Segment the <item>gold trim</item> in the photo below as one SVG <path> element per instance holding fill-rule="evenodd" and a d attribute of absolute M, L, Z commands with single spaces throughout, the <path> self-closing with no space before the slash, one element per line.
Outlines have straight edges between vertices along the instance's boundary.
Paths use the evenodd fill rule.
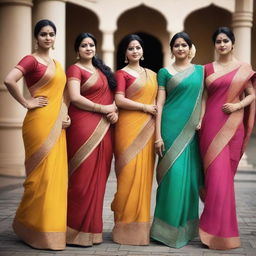
<path fill-rule="evenodd" d="M 118 176 L 122 168 L 130 162 L 143 148 L 146 145 L 153 134 L 155 129 L 155 119 L 153 119 L 150 115 L 148 119 L 145 123 L 137 136 L 124 152 L 118 156 L 115 162 L 115 168 L 117 177 Z"/>
<path fill-rule="evenodd" d="M 104 117 L 102 117 L 94 131 L 84 144 L 79 148 L 69 162 L 69 175 L 72 175 L 73 173 L 81 164 L 92 152 L 99 144 L 107 132 L 109 128 L 110 124 Z"/>
<path fill-rule="evenodd" d="M 227 250 L 236 248 L 240 247 L 240 238 L 238 237 L 221 237 L 212 235 L 204 231 L 200 228 L 199 229 L 199 235 L 201 240 L 203 244 L 207 245 L 210 249 L 221 250 Z"/>
<path fill-rule="evenodd" d="M 119 244 L 126 245 L 149 245 L 150 237 L 149 239 L 150 231 L 150 223 L 148 222 L 134 222 L 130 223 L 115 223 L 115 225 L 112 231 L 112 237 L 114 242 Z"/>
<path fill-rule="evenodd" d="M 25 161 L 26 173 L 27 176 L 40 164 L 47 155 L 51 148 L 53 147 L 60 135 L 62 130 L 62 121 L 66 115 L 66 107 L 64 103 L 62 103 L 60 111 L 58 117 L 53 126 L 47 138 L 44 142 L 36 152 L 30 156 L 30 158 Z"/>
<path fill-rule="evenodd" d="M 34 96 L 37 90 L 40 88 L 44 87 L 49 84 L 50 81 L 54 78 L 56 71 L 56 64 L 54 61 L 50 63 L 41 79 L 39 79 L 36 83 L 29 87 L 28 88 L 29 91 L 32 96 Z M 32 55 L 36 60 L 38 63 L 38 60 Z"/>
<path fill-rule="evenodd" d="M 84 84 L 81 85 L 81 92 L 84 92 L 95 85 L 95 83 L 99 80 L 100 76 L 99 71 L 98 73 L 97 69 L 95 73 L 91 73 L 91 76 L 86 80 Z"/>
<path fill-rule="evenodd" d="M 13 222 L 13 229 L 17 236 L 23 241 L 34 248 L 41 249 L 61 250 L 65 249 L 66 243 L 66 232 L 45 232 L 34 230 L 33 229 L 26 226 L 21 223 L 15 218 Z"/>
<path fill-rule="evenodd" d="M 67 242 L 65 243 L 70 244 L 85 246 L 91 246 L 94 244 L 99 244 L 103 242 L 103 238 L 102 233 L 91 233 L 78 231 L 69 227 L 67 227 L 67 237 L 66 235 Z"/>

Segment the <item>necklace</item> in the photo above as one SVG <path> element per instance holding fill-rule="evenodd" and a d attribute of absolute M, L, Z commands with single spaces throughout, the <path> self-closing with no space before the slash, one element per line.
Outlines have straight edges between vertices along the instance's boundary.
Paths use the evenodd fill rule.
<path fill-rule="evenodd" d="M 79 62 L 80 66 L 92 72 L 93 74 L 96 70 L 96 68 L 92 65 L 86 65 Z"/>
<path fill-rule="evenodd" d="M 138 68 L 134 68 L 128 65 L 127 66 L 128 68 L 135 71 L 140 74 L 140 73 L 144 72 L 144 67 L 143 69 L 140 65 Z"/>
<path fill-rule="evenodd" d="M 175 70 L 178 72 L 182 72 L 186 69 L 192 65 L 193 64 L 187 64 L 186 66 L 182 66 L 182 68 L 178 66 L 174 63 L 173 62 L 172 66 L 174 69 Z"/>
<path fill-rule="evenodd" d="M 52 62 L 52 60 L 49 56 L 48 58 L 40 56 L 41 55 L 33 55 L 36 57 L 40 59 L 41 60 L 43 60 L 44 64 L 45 62 L 47 66 L 51 64 Z"/>

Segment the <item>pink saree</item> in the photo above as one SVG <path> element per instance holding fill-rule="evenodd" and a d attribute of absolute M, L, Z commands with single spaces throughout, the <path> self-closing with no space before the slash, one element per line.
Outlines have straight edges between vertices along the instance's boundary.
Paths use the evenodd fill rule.
<path fill-rule="evenodd" d="M 233 103 L 239 102 L 244 97 L 243 92 L 246 87 L 251 85 L 250 81 L 254 74 L 249 64 L 240 63 L 231 68 L 217 72 L 214 71 L 213 63 L 205 65 L 205 83 L 208 93 L 208 97 L 206 105 L 206 111 L 202 123 L 200 134 L 200 147 L 203 160 L 205 177 L 204 209 L 200 219 L 200 227 L 199 232 L 202 243 L 213 249 L 229 249 L 239 247 L 240 243 L 236 213 L 236 209 L 234 189 L 234 178 L 239 161 L 243 153 L 253 128 L 255 113 L 255 101 L 247 107 L 234 112 L 230 115 L 226 114 L 222 111 L 222 105 L 228 102 Z"/>

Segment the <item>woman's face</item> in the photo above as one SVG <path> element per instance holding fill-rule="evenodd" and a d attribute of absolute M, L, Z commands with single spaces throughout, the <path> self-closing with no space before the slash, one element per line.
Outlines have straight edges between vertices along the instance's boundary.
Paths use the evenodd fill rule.
<path fill-rule="evenodd" d="M 56 35 L 53 28 L 51 26 L 47 25 L 47 26 L 42 27 L 37 37 L 38 47 L 40 47 L 44 49 L 51 49 L 49 48 L 53 47 L 55 41 Z"/>
<path fill-rule="evenodd" d="M 126 52 L 126 56 L 130 63 L 133 62 L 138 62 L 141 58 L 143 55 L 143 49 L 141 45 L 138 40 L 134 40 L 130 42 L 127 48 Z"/>
<path fill-rule="evenodd" d="M 188 57 L 190 49 L 189 46 L 186 41 L 182 38 L 177 38 L 174 43 L 173 47 L 172 48 L 172 53 L 175 57 L 177 59 L 184 59 Z"/>
<path fill-rule="evenodd" d="M 218 54 L 223 55 L 229 54 L 232 50 L 233 48 L 233 44 L 229 37 L 225 34 L 224 33 L 220 33 L 216 38 L 215 43 L 215 49 Z"/>
<path fill-rule="evenodd" d="M 91 37 L 86 37 L 88 38 L 84 38 L 81 42 L 78 51 L 80 58 L 86 60 L 90 60 L 95 56 L 96 52 L 96 47 L 94 42 Z"/>

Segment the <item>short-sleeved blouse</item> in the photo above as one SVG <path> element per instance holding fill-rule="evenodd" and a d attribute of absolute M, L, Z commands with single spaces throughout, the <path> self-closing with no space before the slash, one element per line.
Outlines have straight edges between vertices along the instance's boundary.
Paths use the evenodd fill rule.
<path fill-rule="evenodd" d="M 167 83 L 170 79 L 172 76 L 166 68 L 162 68 L 158 71 L 157 75 L 157 79 L 158 85 L 160 87 L 166 87 Z"/>
<path fill-rule="evenodd" d="M 117 83 L 116 93 L 120 93 L 120 92 L 125 94 L 125 92 L 129 87 L 136 79 L 136 77 L 128 73 L 124 70 L 118 70 L 115 74 L 115 76 Z"/>
<path fill-rule="evenodd" d="M 37 60 L 34 56 L 30 55 L 28 55 L 21 59 L 21 60 L 15 67 L 20 70 L 23 74 L 27 85 L 29 87 L 36 83 L 37 82 L 42 78 L 45 73 L 47 69 L 47 66 L 37 61 Z"/>
<path fill-rule="evenodd" d="M 92 74 L 91 72 L 87 71 L 84 69 L 75 64 L 73 64 L 68 68 L 66 73 L 67 79 L 68 81 L 72 80 L 76 80 L 80 81 L 81 84 L 84 84 Z"/>

